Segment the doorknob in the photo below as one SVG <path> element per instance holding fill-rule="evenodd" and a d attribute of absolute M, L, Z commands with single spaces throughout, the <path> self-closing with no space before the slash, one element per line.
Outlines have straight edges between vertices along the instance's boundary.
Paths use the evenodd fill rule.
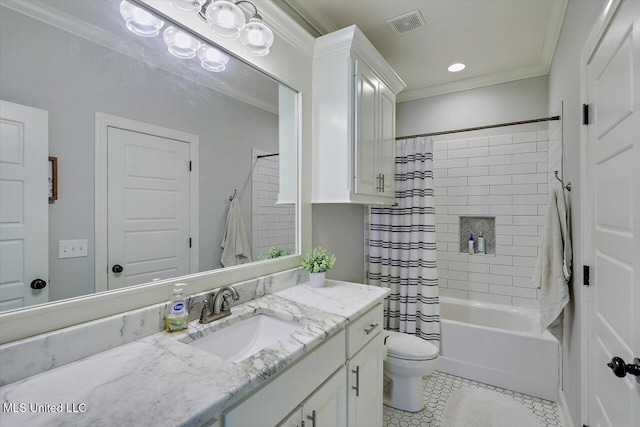
<path fill-rule="evenodd" d="M 36 279 L 31 282 L 30 286 L 32 289 L 39 290 L 44 288 L 47 286 L 47 282 L 41 279 Z"/>
<path fill-rule="evenodd" d="M 613 357 L 607 365 L 613 371 L 614 375 L 621 378 L 625 377 L 627 373 L 636 376 L 636 382 L 640 383 L 640 358 L 635 358 L 633 364 L 626 364 L 622 358 L 618 357 Z"/>
<path fill-rule="evenodd" d="M 115 273 L 119 273 L 123 272 L 123 267 L 120 265 L 117 264 L 112 267 L 112 272 Z"/>

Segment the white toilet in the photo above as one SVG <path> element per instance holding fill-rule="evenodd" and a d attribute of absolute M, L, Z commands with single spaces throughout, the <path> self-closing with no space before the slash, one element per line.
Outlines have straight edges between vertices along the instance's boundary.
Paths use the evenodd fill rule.
<path fill-rule="evenodd" d="M 429 375 L 436 369 L 438 360 L 438 349 L 432 344 L 413 335 L 391 331 L 383 331 L 390 336 L 386 341 L 386 356 L 384 362 L 385 387 L 384 392 L 384 404 L 403 411 L 418 412 L 424 408 L 423 389 L 423 377 Z"/>

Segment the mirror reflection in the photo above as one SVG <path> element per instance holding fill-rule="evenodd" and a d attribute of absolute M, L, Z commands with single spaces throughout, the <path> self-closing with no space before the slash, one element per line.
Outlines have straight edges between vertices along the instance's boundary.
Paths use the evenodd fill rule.
<path fill-rule="evenodd" d="M 132 3 L 108 0 L 17 1 L 0 4 L 0 312 L 109 290 L 296 253 L 297 148 L 298 144 L 297 93 L 244 63 Z M 152 34 L 134 34 L 124 20 L 131 13 L 159 30 Z"/>

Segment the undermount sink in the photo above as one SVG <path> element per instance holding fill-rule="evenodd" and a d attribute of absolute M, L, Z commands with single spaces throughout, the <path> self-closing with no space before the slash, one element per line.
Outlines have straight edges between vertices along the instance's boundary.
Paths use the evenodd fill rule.
<path fill-rule="evenodd" d="M 259 314 L 252 317 L 233 324 L 210 335 L 203 336 L 187 344 L 234 362 L 239 362 L 289 336 L 295 331 L 301 329 L 303 325 L 290 321 L 263 314 Z"/>

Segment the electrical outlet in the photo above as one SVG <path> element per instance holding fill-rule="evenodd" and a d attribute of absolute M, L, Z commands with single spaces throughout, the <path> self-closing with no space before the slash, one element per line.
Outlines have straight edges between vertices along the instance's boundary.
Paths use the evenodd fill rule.
<path fill-rule="evenodd" d="M 84 257 L 88 256 L 88 239 L 81 239 L 79 240 L 60 240 L 59 244 L 58 259 Z"/>

